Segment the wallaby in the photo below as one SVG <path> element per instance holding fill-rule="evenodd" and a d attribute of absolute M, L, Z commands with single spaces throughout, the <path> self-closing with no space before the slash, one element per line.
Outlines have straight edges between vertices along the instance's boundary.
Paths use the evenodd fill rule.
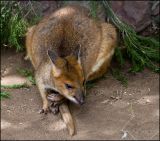
<path fill-rule="evenodd" d="M 48 111 L 48 98 L 53 102 L 59 102 L 65 99 L 67 99 L 75 103 L 80 105 L 84 103 L 85 86 L 85 82 L 88 81 L 93 80 L 103 75 L 109 67 L 111 59 L 114 53 L 115 45 L 116 47 L 117 35 L 116 30 L 114 26 L 108 23 L 102 22 L 91 18 L 89 10 L 83 7 L 79 6 L 68 6 L 61 8 L 50 15 L 41 20 L 38 24 L 31 27 L 28 31 L 26 35 L 26 42 L 27 54 L 32 63 L 35 70 L 35 75 L 36 83 L 40 92 L 43 101 L 43 105 L 41 113 Z M 68 128 L 71 135 L 75 132 L 73 120 L 66 103 L 59 105 L 60 112 Z M 50 97 L 48 94 L 48 90 L 56 95 Z"/>

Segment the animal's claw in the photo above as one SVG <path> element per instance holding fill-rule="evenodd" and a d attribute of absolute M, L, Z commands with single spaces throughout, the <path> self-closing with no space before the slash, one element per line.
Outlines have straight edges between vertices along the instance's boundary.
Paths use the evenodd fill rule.
<path fill-rule="evenodd" d="M 45 115 L 49 112 L 51 111 L 48 109 L 42 109 L 38 112 L 41 114 L 44 113 Z"/>

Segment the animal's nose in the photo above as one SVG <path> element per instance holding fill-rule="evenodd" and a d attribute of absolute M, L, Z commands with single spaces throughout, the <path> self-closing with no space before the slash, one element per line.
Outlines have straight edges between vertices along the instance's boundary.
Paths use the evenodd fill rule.
<path fill-rule="evenodd" d="M 74 96 L 74 97 L 78 103 L 80 105 L 84 104 L 84 96 L 82 95 L 80 96 Z"/>
<path fill-rule="evenodd" d="M 82 105 L 84 104 L 84 96 L 83 94 L 80 100 L 79 99 L 80 105 Z"/>

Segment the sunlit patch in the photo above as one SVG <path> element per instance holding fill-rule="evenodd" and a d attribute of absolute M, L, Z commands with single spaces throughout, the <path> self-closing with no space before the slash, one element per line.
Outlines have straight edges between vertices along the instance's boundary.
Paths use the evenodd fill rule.
<path fill-rule="evenodd" d="M 13 85 L 18 84 L 16 85 L 20 84 L 18 85 L 22 84 L 26 84 L 25 83 L 29 84 L 30 82 L 24 77 L 17 75 L 10 75 L 3 77 L 1 80 L 1 84 L 4 85 Z"/>
<path fill-rule="evenodd" d="M 2 119 L 1 122 L 1 129 L 5 129 L 11 127 L 12 125 L 12 124 Z"/>

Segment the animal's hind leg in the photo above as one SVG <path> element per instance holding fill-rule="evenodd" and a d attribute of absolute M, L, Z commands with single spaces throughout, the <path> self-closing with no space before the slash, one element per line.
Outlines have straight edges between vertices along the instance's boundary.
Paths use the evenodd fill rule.
<path fill-rule="evenodd" d="M 99 69 L 90 73 L 87 79 L 87 81 L 91 81 L 101 77 L 105 74 L 110 64 L 110 62 L 111 58 L 107 60 L 99 67 Z"/>
<path fill-rule="evenodd" d="M 105 73 L 109 66 L 111 61 L 112 55 L 113 57 L 115 46 L 116 48 L 116 43 L 117 37 L 115 28 L 110 24 L 104 23 L 102 23 L 102 41 L 98 56 L 96 61 L 92 68 L 87 80 L 92 80 L 96 79 L 100 77 Z"/>

